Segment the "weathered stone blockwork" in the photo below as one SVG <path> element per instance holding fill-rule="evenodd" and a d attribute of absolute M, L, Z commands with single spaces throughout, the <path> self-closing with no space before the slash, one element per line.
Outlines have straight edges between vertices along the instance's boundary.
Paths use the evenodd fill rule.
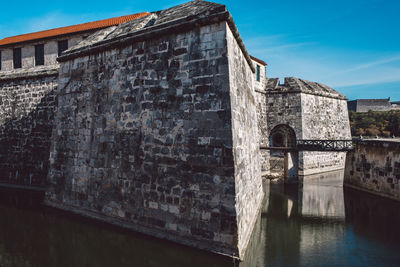
<path fill-rule="evenodd" d="M 257 81 L 257 73 L 254 73 L 253 75 L 255 94 L 255 99 L 257 111 L 258 129 L 259 127 L 260 146 L 265 147 L 269 145 L 268 136 L 264 134 L 267 132 L 267 117 L 266 94 L 266 87 L 265 89 L 267 79 L 266 78 L 266 65 L 259 64 L 261 63 L 253 59 L 253 63 L 255 66 L 259 66 L 260 70 L 260 81 Z M 270 164 L 269 163 L 269 152 L 265 150 L 260 150 L 260 155 L 261 171 L 263 175 L 269 173 Z"/>
<path fill-rule="evenodd" d="M 347 153 L 346 165 L 344 183 L 347 186 L 397 200 L 400 200 L 400 142 L 388 140 L 358 140 L 355 146 L 355 150 Z"/>
<path fill-rule="evenodd" d="M 239 251 L 244 251 L 250 239 L 251 234 L 256 221 L 259 210 L 263 197 L 263 193 L 261 177 L 259 148 L 260 144 L 260 137 L 258 129 L 256 93 L 254 86 L 253 73 L 245 59 L 243 53 L 237 43 L 237 42 L 229 28 L 227 34 L 229 62 L 230 92 L 232 115 L 233 151 L 235 166 L 235 183 L 237 222 L 238 226 L 238 241 Z"/>
<path fill-rule="evenodd" d="M 78 213 L 159 237 L 204 249 L 243 258 L 262 200 L 261 167 L 264 174 L 269 171 L 269 152 L 264 150 L 260 155 L 259 146 L 270 146 L 270 135 L 274 128 L 283 124 L 299 139 L 342 139 L 346 134 L 347 111 L 342 109 L 344 98 L 329 87 L 289 77 L 283 86 L 275 79 L 266 79 L 265 63 L 249 56 L 232 19 L 225 6 L 205 1 L 196 0 L 98 31 L 66 51 L 57 59 L 62 65 L 55 64 L 57 36 L 45 45 L 45 66 L 34 66 L 32 45 L 39 44 L 43 40 L 35 40 L 23 46 L 23 69 L 12 69 L 11 45 L 4 54 L 4 69 L 0 73 L 0 116 L 2 123 L 0 130 L 0 169 L 4 183 L 34 186 L 46 186 L 46 204 Z M 302 154 L 302 169 L 322 171 L 344 158 L 334 161 L 322 154 Z M 292 169 L 297 169 L 297 152 L 290 157 L 296 163 Z M 261 81 L 256 81 L 258 68 Z M 42 182 L 47 174 L 47 183 Z"/>
<path fill-rule="evenodd" d="M 69 60 L 61 64 L 59 83 L 58 110 L 55 118 L 58 123 L 53 132 L 48 181 L 47 204 L 95 217 L 150 234 L 221 253 L 242 257 L 246 243 L 248 223 L 253 221 L 254 205 L 250 214 L 246 214 L 244 203 L 254 194 L 255 199 L 250 205 L 261 199 L 262 191 L 258 168 L 252 169 L 253 165 L 258 166 L 258 135 L 249 137 L 254 143 L 249 146 L 242 139 L 245 132 L 257 132 L 256 121 L 246 125 L 248 117 L 237 117 L 237 109 L 231 109 L 231 99 L 237 94 L 238 84 L 231 85 L 227 43 L 227 22 L 222 22 L 180 33 L 173 33 Z M 261 190 L 237 196 L 237 190 L 243 185 L 243 189 Z M 240 101 L 253 101 L 252 92 L 247 92 Z M 251 82 L 250 67 L 247 66 L 244 83 Z M 255 116 L 255 108 L 249 110 L 247 116 Z M 233 61 L 248 64 L 239 56 Z M 237 134 L 232 132 L 232 126 L 239 130 Z M 239 147 L 232 150 L 233 142 Z"/>
<path fill-rule="evenodd" d="M 289 126 L 294 131 L 295 138 L 299 139 L 302 135 L 301 128 L 302 130 L 301 119 L 301 106 L 300 94 L 294 94 L 285 92 L 281 93 L 270 94 L 268 89 L 271 85 L 271 80 L 267 80 L 266 93 L 264 96 L 264 100 L 266 112 L 266 117 L 263 124 L 265 126 L 262 128 L 263 134 L 262 140 L 264 140 L 263 145 L 268 146 L 277 146 L 273 144 L 272 137 L 273 131 L 278 128 L 284 126 Z M 263 156 L 266 160 L 268 164 L 265 173 L 271 175 L 275 174 L 282 175 L 284 170 L 284 162 L 283 153 L 277 153 L 276 151 L 262 150 Z M 298 152 L 290 152 L 289 157 L 296 166 L 298 166 Z M 291 173 L 289 180 L 297 179 L 298 171 L 296 167 Z"/>
<path fill-rule="evenodd" d="M 350 140 L 351 138 L 350 126 L 346 101 L 342 99 L 328 97 L 308 94 L 301 94 L 302 120 L 302 139 L 331 140 Z M 301 152 L 299 155 L 299 169 L 301 174 L 306 175 L 321 172 L 331 171 L 339 169 L 343 169 L 345 164 L 346 152 Z"/>
<path fill-rule="evenodd" d="M 47 176 L 51 134 L 53 121 L 55 97 L 57 86 L 57 79 L 55 75 L 44 77 L 34 77 L 25 79 L 7 78 L 3 76 L 0 81 L 0 183 L 4 184 L 30 187 L 28 188 L 39 187 L 44 188 Z"/>
<path fill-rule="evenodd" d="M 269 144 L 269 137 L 272 130 L 276 127 L 280 125 L 287 125 L 291 127 L 294 131 L 297 139 L 302 139 L 302 121 L 301 117 L 302 115 L 301 98 L 301 94 L 286 93 L 278 94 L 280 93 L 273 94 L 269 94 L 267 91 L 266 98 L 266 114 L 267 119 L 266 128 L 267 132 L 264 133 Z"/>
<path fill-rule="evenodd" d="M 255 99 L 257 111 L 258 129 L 259 139 L 260 137 L 259 144 L 261 147 L 265 147 L 269 145 L 269 140 L 267 135 L 264 134 L 267 132 L 267 116 L 266 99 L 265 92 L 259 90 L 255 90 Z M 269 151 L 265 150 L 260 150 L 260 163 L 261 171 L 262 175 L 269 173 L 270 166 L 269 157 Z"/>
<path fill-rule="evenodd" d="M 327 86 L 294 78 L 286 78 L 284 84 L 279 84 L 279 79 L 268 79 L 266 94 L 267 123 L 265 135 L 268 136 L 271 147 L 272 145 L 270 136 L 276 126 L 286 125 L 293 129 L 296 139 L 321 140 L 350 140 L 351 136 L 348 116 L 346 98 Z M 344 168 L 345 152 L 318 152 L 300 151 L 298 156 L 299 160 L 299 175 L 307 175 L 322 172 L 330 171 Z"/>

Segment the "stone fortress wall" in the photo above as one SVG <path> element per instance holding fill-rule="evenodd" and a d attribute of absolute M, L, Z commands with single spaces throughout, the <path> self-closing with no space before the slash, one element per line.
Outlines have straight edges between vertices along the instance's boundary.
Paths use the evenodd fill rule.
<path fill-rule="evenodd" d="M 17 187 L 42 188 L 46 186 L 46 178 L 48 171 L 49 163 L 51 134 L 54 123 L 54 111 L 56 107 L 56 102 L 59 64 L 56 60 L 58 56 L 58 41 L 67 40 L 69 47 L 76 45 L 94 31 L 89 32 L 66 35 L 44 40 L 35 40 L 25 43 L 14 45 L 4 45 L 0 47 L 2 58 L 0 76 L 0 146 L 1 150 L 0 161 L 0 183 Z M 35 48 L 36 44 L 44 44 L 44 65 L 35 66 Z M 13 68 L 13 51 L 15 47 L 21 48 L 21 68 Z"/>
<path fill-rule="evenodd" d="M 293 138 L 298 139 L 301 135 L 301 115 L 300 96 L 299 94 L 273 93 L 268 88 L 274 87 L 280 82 L 275 79 L 267 79 L 263 104 L 265 106 L 266 114 L 264 121 L 264 127 L 262 128 L 264 141 L 267 147 L 277 147 L 275 146 L 283 147 L 288 146 L 287 141 L 280 144 L 273 143 L 274 130 L 278 129 L 282 127 L 293 129 Z M 267 156 L 265 157 L 269 164 L 268 169 L 262 174 L 267 175 L 282 175 L 284 171 L 284 162 L 283 153 L 278 151 L 264 150 L 260 150 Z M 298 160 L 298 152 L 290 152 L 289 154 L 291 161 L 295 164 L 290 176 L 291 176 L 290 181 L 297 180 L 298 172 L 298 167 L 296 163 Z"/>
<path fill-rule="evenodd" d="M 23 45 L 23 69 L 11 70 L 9 52 L 3 52 L 4 67 L 0 72 L 0 144 L 2 148 L 0 157 L 1 183 L 46 189 L 46 204 L 173 241 L 236 257 L 243 258 L 263 197 L 261 174 L 270 172 L 269 152 L 259 150 L 260 146 L 271 146 L 271 131 L 277 126 L 284 124 L 292 128 L 297 138 L 345 138 L 347 110 L 342 109 L 343 96 L 328 87 L 294 78 L 288 78 L 284 86 L 279 86 L 279 79 L 266 79 L 266 63 L 249 56 L 226 6 L 197 0 L 176 7 L 152 13 L 141 18 L 97 31 L 65 52 L 57 59 L 62 65 L 54 64 L 56 38 L 48 45 L 44 66 L 33 66 L 32 50 Z M 337 164 L 328 161 L 324 166 L 314 164 L 313 160 L 324 155 L 310 155 L 301 156 L 303 168 L 317 169 Z M 338 132 L 331 136 L 318 127 L 317 116 L 323 116 L 330 130 Z M 319 131 L 314 131 L 303 124 L 312 124 Z M 330 117 L 334 112 L 340 113 L 338 117 Z"/>
<path fill-rule="evenodd" d="M 302 139 L 333 140 L 351 140 L 350 124 L 348 115 L 346 99 L 329 97 L 309 94 L 301 94 L 302 117 Z M 305 151 L 300 153 L 299 158 L 299 175 L 306 175 L 336 170 L 344 168 L 346 156 L 346 152 L 327 152 Z"/>
<path fill-rule="evenodd" d="M 238 257 L 243 257 L 263 196 L 259 163 L 259 139 L 256 112 L 252 73 L 254 68 L 243 50 L 235 28 L 228 26 L 226 19 L 209 20 L 210 13 L 226 17 L 226 7 L 199 1 L 199 6 L 193 6 L 195 1 L 135 21 L 114 30 L 117 36 L 110 33 L 98 43 L 74 48 L 60 58 L 61 63 L 59 79 L 58 107 L 55 119 L 57 123 L 53 131 L 46 204 L 105 220 L 139 231 L 208 250 Z M 128 41 L 113 45 L 112 41 L 138 31 L 150 37 L 137 39 L 133 34 Z M 187 22 L 186 17 L 195 8 L 199 8 L 193 22 Z M 161 27 L 164 23 L 170 23 L 168 29 Z M 151 20 L 153 26 L 146 27 Z"/>
<path fill-rule="evenodd" d="M 255 84 L 261 83 L 261 76 L 259 81 L 255 79 L 249 64 L 246 60 L 243 52 L 230 28 L 227 29 L 227 39 L 230 93 L 233 141 L 233 151 L 235 167 L 235 198 L 237 213 L 238 235 L 238 243 L 239 251 L 244 251 L 250 240 L 260 207 L 264 197 L 262 186 L 261 178 L 260 159 L 262 156 L 259 152 L 260 140 L 259 125 L 257 119 L 257 102 L 256 97 Z M 256 69 L 255 75 L 257 75 Z"/>
<path fill-rule="evenodd" d="M 324 85 L 295 78 L 285 78 L 284 84 L 280 84 L 278 79 L 270 79 L 267 80 L 265 105 L 267 112 L 267 125 L 266 130 L 263 135 L 268 138 L 269 144 L 272 147 L 277 145 L 273 143 L 273 137 L 274 130 L 282 126 L 287 126 L 292 129 L 296 140 L 347 140 L 351 139 L 349 120 L 348 116 L 346 98 L 329 87 Z M 298 157 L 298 175 L 306 175 L 335 170 L 344 168 L 345 152 L 329 152 L 299 151 L 297 156 L 293 153 L 292 158 Z"/>
<path fill-rule="evenodd" d="M 45 178 L 47 174 L 49 162 L 50 140 L 53 123 L 57 83 L 57 75 L 51 72 L 44 76 L 18 79 L 14 78 L 7 79 L 0 78 L 0 176 L 0 183 L 19 187 L 26 186 L 33 188 L 45 186 Z"/>
<path fill-rule="evenodd" d="M 270 138 L 269 138 L 274 128 L 280 125 L 287 125 L 292 128 L 294 132 L 297 139 L 302 139 L 302 119 L 301 94 L 298 92 L 287 92 L 279 90 L 271 90 L 279 86 L 279 79 L 268 79 L 266 90 L 265 102 L 267 118 L 266 128 L 264 134 L 268 140 L 268 144 L 272 146 Z"/>
<path fill-rule="evenodd" d="M 260 69 L 259 82 L 257 79 L 257 71 L 253 74 L 255 97 L 257 111 L 258 129 L 259 129 L 260 145 L 261 147 L 268 146 L 268 137 L 264 134 L 267 130 L 267 111 L 265 103 L 266 99 L 265 92 L 267 78 L 266 75 L 266 63 L 256 59 L 252 58 L 253 65 Z M 269 152 L 265 150 L 260 150 L 260 158 L 261 170 L 262 174 L 268 173 L 270 167 L 269 156 Z"/>
<path fill-rule="evenodd" d="M 83 42 L 88 36 L 97 31 L 99 26 L 103 27 L 104 22 L 111 23 L 105 20 L 100 22 L 88 23 L 7 38 L 0 40 L 1 65 L 0 72 L 0 146 L 1 150 L 0 159 L 0 184 L 12 185 L 18 187 L 25 187 L 38 189 L 46 187 L 46 177 L 48 172 L 51 134 L 54 123 L 54 112 L 56 104 L 59 64 L 56 60 L 59 54 L 59 41 L 65 41 L 67 45 L 66 49 Z M 38 43 L 43 45 L 43 65 L 37 65 L 35 61 L 35 47 Z M 14 66 L 14 48 L 21 48 L 21 67 Z M 143 16 L 149 13 L 140 13 L 127 17 L 131 18 Z M 126 20 L 127 16 L 114 19 L 114 20 Z M 53 36 L 49 33 L 56 31 L 57 35 Z M 82 29 L 75 32 L 70 29 Z"/>
<path fill-rule="evenodd" d="M 351 187 L 371 193 L 396 200 L 400 200 L 400 143 L 398 140 L 384 139 L 363 139 L 361 140 L 355 140 L 355 150 L 348 153 L 346 161 L 345 177 L 344 182 L 345 186 Z"/>

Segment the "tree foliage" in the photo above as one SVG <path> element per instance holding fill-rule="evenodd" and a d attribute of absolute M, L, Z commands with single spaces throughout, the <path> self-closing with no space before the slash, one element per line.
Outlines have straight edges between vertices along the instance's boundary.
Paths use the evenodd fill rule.
<path fill-rule="evenodd" d="M 358 136 L 362 135 L 367 136 L 378 136 L 383 137 L 400 136 L 400 110 L 393 110 L 391 111 L 369 111 L 364 113 L 349 111 L 349 115 L 351 128 L 351 132 L 353 136 Z"/>

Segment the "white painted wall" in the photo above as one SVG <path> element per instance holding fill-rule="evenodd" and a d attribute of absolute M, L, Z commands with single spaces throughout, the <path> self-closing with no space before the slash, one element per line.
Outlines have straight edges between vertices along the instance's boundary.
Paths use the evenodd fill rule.
<path fill-rule="evenodd" d="M 13 49 L 21 47 L 22 61 L 22 69 L 35 68 L 35 45 L 44 44 L 44 51 L 45 57 L 44 64 L 45 66 L 52 65 L 58 65 L 57 59 L 58 55 L 58 41 L 64 40 L 68 39 L 68 47 L 71 47 L 77 44 L 90 34 L 90 33 L 81 34 L 75 34 L 75 35 L 55 37 L 51 39 L 44 40 L 34 41 L 28 43 L 16 44 L 12 46 L 5 48 L 0 48 L 2 55 L 2 66 L 0 72 L 10 71 L 14 70 L 13 63 Z"/>

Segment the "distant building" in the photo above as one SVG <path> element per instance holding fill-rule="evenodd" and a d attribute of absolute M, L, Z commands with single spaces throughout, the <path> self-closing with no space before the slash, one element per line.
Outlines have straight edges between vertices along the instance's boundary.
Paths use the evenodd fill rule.
<path fill-rule="evenodd" d="M 376 111 L 388 111 L 392 109 L 392 105 L 390 101 L 390 96 L 389 98 L 383 99 L 355 99 L 357 100 L 348 101 L 348 110 L 351 111 L 361 112 Z"/>
<path fill-rule="evenodd" d="M 395 102 L 391 102 L 391 109 L 394 110 L 400 110 L 400 101 L 393 101 Z"/>

